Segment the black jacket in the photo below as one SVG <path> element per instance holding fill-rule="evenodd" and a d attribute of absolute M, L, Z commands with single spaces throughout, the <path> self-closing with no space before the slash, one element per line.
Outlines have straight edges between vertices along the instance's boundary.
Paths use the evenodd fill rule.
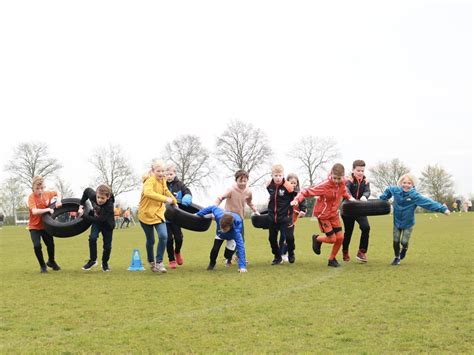
<path fill-rule="evenodd" d="M 358 200 L 363 196 L 364 196 L 368 199 L 371 193 L 370 188 L 370 184 L 367 180 L 365 176 L 364 176 L 360 182 L 360 185 L 356 177 L 352 173 L 351 175 L 346 181 L 346 186 L 348 190 L 353 197 Z"/>
<path fill-rule="evenodd" d="M 188 194 L 192 196 L 190 189 L 182 182 L 176 177 L 175 177 L 173 181 L 169 182 L 167 180 L 167 185 L 168 189 L 174 196 L 180 204 L 184 195 Z"/>
<path fill-rule="evenodd" d="M 292 185 L 287 181 L 283 178 L 282 184 L 277 186 L 272 179 L 267 186 L 267 190 L 270 195 L 268 206 L 268 213 L 269 217 L 273 223 L 287 222 L 291 223 L 292 218 L 293 208 L 290 203 L 296 195 Z"/>
<path fill-rule="evenodd" d="M 96 196 L 96 192 L 90 188 L 86 188 L 83 193 L 80 203 L 82 206 L 85 204 L 86 200 L 90 200 L 93 208 L 88 215 L 84 213 L 83 218 L 93 223 L 98 223 L 102 229 L 102 227 L 108 229 L 113 230 L 115 226 L 114 213 L 114 204 L 115 202 L 114 197 L 112 194 L 105 204 L 101 205 L 97 204 Z"/>

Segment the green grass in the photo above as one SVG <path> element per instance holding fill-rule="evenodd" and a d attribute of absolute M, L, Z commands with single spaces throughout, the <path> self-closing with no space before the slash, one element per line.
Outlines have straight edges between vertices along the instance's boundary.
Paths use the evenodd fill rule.
<path fill-rule="evenodd" d="M 145 237 L 140 227 L 116 231 L 114 235 L 110 274 L 99 271 L 86 272 L 80 269 L 88 257 L 87 234 L 67 239 L 55 239 L 57 259 L 63 270 L 40 275 L 28 232 L 24 227 L 4 227 L 0 232 L 1 279 L 0 352 L 100 352 L 139 353 L 143 352 L 216 353 L 306 352 L 373 353 L 390 352 L 473 353 L 473 247 L 474 213 L 437 217 L 433 214 L 418 215 L 407 258 L 397 267 L 389 266 L 392 259 L 392 221 L 390 216 L 370 218 L 372 228 L 368 263 L 364 265 L 353 261 L 338 269 L 328 268 L 326 259 L 330 247 L 324 244 L 321 257 L 313 254 L 309 237 L 318 225 L 306 218 L 296 226 L 296 263 L 270 267 L 272 256 L 265 232 L 246 225 L 246 244 L 249 263 L 247 274 L 238 274 L 235 266 L 227 270 L 221 263 L 213 273 L 206 271 L 214 230 L 204 233 L 185 232 L 184 265 L 163 275 L 149 272 L 127 272 L 133 248 L 139 247 L 145 261 Z M 358 230 L 353 237 L 351 252 L 353 260 L 359 240 Z"/>

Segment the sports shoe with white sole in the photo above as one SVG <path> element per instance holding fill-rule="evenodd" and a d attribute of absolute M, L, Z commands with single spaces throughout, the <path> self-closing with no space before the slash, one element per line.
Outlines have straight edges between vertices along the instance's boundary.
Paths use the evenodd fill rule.
<path fill-rule="evenodd" d="M 97 266 L 97 264 L 98 264 L 96 260 L 94 261 L 90 260 L 81 268 L 84 270 L 91 270 L 91 268 Z"/>

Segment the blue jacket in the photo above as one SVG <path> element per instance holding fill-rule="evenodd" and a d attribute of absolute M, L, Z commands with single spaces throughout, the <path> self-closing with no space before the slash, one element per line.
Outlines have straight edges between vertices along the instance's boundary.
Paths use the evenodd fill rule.
<path fill-rule="evenodd" d="M 201 216 L 201 217 L 213 213 L 216 223 L 216 234 L 220 239 L 227 240 L 235 240 L 236 244 L 236 252 L 239 259 L 239 269 L 246 269 L 246 260 L 244 243 L 242 237 L 243 222 L 241 217 L 237 214 L 232 212 L 225 212 L 232 215 L 234 219 L 233 226 L 227 233 L 223 233 L 220 229 L 220 221 L 224 214 L 224 210 L 219 207 L 215 206 L 209 206 L 197 212 L 196 215 Z"/>
<path fill-rule="evenodd" d="M 444 212 L 448 209 L 441 204 L 426 197 L 417 192 L 414 187 L 407 192 L 403 191 L 402 187 L 396 186 L 389 186 L 379 198 L 383 200 L 387 200 L 393 197 L 393 207 L 394 225 L 400 229 L 406 229 L 412 227 L 415 223 L 415 210 L 417 206 L 433 211 Z"/>

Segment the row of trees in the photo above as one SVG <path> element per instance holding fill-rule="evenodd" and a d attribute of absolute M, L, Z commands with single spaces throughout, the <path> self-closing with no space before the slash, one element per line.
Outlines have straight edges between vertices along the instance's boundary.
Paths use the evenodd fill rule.
<path fill-rule="evenodd" d="M 273 152 L 265 132 L 249 123 L 233 119 L 227 126 L 224 131 L 216 140 L 214 154 L 204 147 L 199 137 L 195 135 L 182 135 L 167 143 L 162 154 L 163 159 L 176 164 L 178 177 L 188 186 L 204 189 L 213 177 L 213 161 L 218 161 L 220 167 L 224 166 L 230 176 L 239 168 L 248 171 L 251 177 L 250 186 L 254 186 L 267 176 Z M 33 176 L 40 175 L 53 180 L 57 189 L 66 197 L 72 196 L 71 186 L 58 175 L 62 166 L 58 160 L 51 157 L 46 143 L 20 143 L 14 150 L 12 158 L 4 168 L 11 175 L 2 185 L 0 191 L 0 207 L 6 214 L 14 216 L 16 210 L 24 202 L 27 192 L 31 187 Z M 89 162 L 94 169 L 91 184 L 105 183 L 111 187 L 115 196 L 138 189 L 140 185 L 140 179 L 135 173 L 121 146 L 117 145 L 97 148 Z M 306 136 L 301 139 L 288 155 L 299 162 L 299 174 L 304 185 L 313 185 L 326 170 L 340 155 L 336 140 L 325 137 Z M 453 186 L 452 177 L 441 167 L 435 165 L 424 168 L 420 181 L 421 190 L 438 201 L 447 201 L 453 194 Z M 369 169 L 370 180 L 377 193 L 381 192 L 386 186 L 396 184 L 400 176 L 409 171 L 409 168 L 396 158 L 388 162 L 381 162 Z"/>

